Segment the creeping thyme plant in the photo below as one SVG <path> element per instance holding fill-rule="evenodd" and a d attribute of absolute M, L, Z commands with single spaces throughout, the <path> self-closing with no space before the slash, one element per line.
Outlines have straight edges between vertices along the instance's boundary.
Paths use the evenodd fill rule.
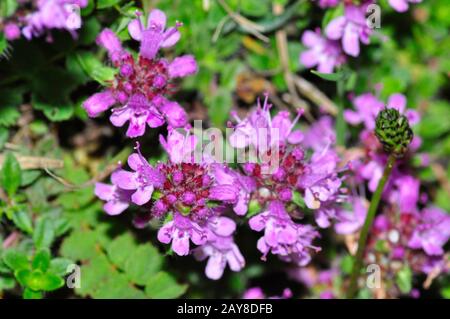
<path fill-rule="evenodd" d="M 87 0 L 4 0 L 0 2 L 0 298 L 190 298 L 450 298 L 449 256 L 447 243 L 450 236 L 450 124 L 448 120 L 449 10 L 446 1 L 396 0 L 216 0 L 169 1 Z"/>

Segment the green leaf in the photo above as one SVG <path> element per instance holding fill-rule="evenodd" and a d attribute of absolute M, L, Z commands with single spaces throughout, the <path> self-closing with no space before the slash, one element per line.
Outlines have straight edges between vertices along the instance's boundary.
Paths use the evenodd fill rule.
<path fill-rule="evenodd" d="M 2 150 L 4 146 L 7 142 L 9 138 L 9 132 L 7 128 L 3 127 L 0 126 L 0 151 Z"/>
<path fill-rule="evenodd" d="M 97 234 L 92 231 L 83 231 L 79 230 L 71 233 L 63 242 L 61 248 L 61 255 L 75 261 L 81 260 L 85 260 L 91 258 L 96 255 Z"/>
<path fill-rule="evenodd" d="M 112 68 L 104 66 L 100 60 L 96 56 L 90 52 L 83 51 L 76 54 L 78 63 L 80 64 L 82 68 L 86 73 L 88 75 L 93 79 L 103 85 L 105 85 L 107 81 L 113 80 L 116 73 L 116 70 Z"/>
<path fill-rule="evenodd" d="M 74 112 L 74 105 L 69 102 L 45 102 L 40 100 L 35 96 L 33 96 L 32 101 L 33 101 L 33 105 L 35 109 L 43 111 L 47 118 L 54 122 L 67 120 L 71 118 Z"/>
<path fill-rule="evenodd" d="M 106 250 L 109 258 L 112 262 L 120 268 L 123 269 L 125 268 L 125 265 L 130 256 L 137 247 L 132 236 L 129 234 L 124 234 L 117 238 L 109 244 Z"/>
<path fill-rule="evenodd" d="M 221 128 L 225 126 L 224 125 L 229 116 L 229 112 L 232 105 L 231 92 L 224 89 L 219 89 L 213 97 L 212 97 L 209 109 L 208 108 L 208 113 L 210 117 L 213 126 Z"/>
<path fill-rule="evenodd" d="M 41 283 L 41 290 L 48 291 L 52 291 L 56 290 L 60 288 L 64 285 L 64 280 L 60 277 L 52 273 L 47 272 L 49 273 L 44 274 Z"/>
<path fill-rule="evenodd" d="M 21 285 L 30 289 L 34 291 L 52 291 L 58 289 L 64 285 L 64 280 L 58 276 L 51 273 L 44 273 L 39 269 L 31 271 L 32 270 L 24 269 L 15 272 L 16 277 Z"/>
<path fill-rule="evenodd" d="M 30 266 L 27 255 L 24 253 L 15 249 L 7 249 L 3 254 L 3 260 L 6 265 L 13 270 L 27 269 L 31 267 Z"/>
<path fill-rule="evenodd" d="M 27 287 L 24 291 L 23 296 L 24 299 L 42 299 L 43 297 L 43 296 L 42 292 L 36 291 L 34 291 L 28 288 Z"/>
<path fill-rule="evenodd" d="M 70 265 L 74 264 L 75 263 L 71 260 L 66 258 L 56 258 L 52 260 L 51 260 L 49 269 L 48 271 L 56 275 L 60 276 L 64 276 L 68 273 L 67 270 Z"/>
<path fill-rule="evenodd" d="M 42 272 L 46 272 L 50 265 L 50 257 L 51 259 L 50 253 L 48 250 L 44 249 L 45 250 L 40 250 L 34 257 L 32 263 L 32 268 L 41 270 Z"/>
<path fill-rule="evenodd" d="M 15 225 L 21 230 L 29 234 L 33 233 L 32 223 L 31 219 L 29 215 L 26 211 L 21 209 L 13 213 L 12 219 Z"/>
<path fill-rule="evenodd" d="M 18 7 L 18 5 L 17 0 L 3 0 L 1 4 L 0 2 L 0 16 L 3 17 L 9 17 L 14 14 Z"/>
<path fill-rule="evenodd" d="M 13 289 L 16 285 L 16 280 L 11 276 L 1 276 L 0 274 L 0 292 L 4 291 L 5 290 Z"/>
<path fill-rule="evenodd" d="M 157 275 L 150 278 L 146 285 L 145 290 L 146 295 L 151 298 L 156 298 L 165 299 L 176 298 L 184 294 L 187 288 L 187 285 L 182 285 L 178 284 L 174 278 L 165 272 L 159 272 Z"/>
<path fill-rule="evenodd" d="M 313 70 L 310 72 L 316 75 L 325 80 L 330 81 L 336 82 L 343 78 L 343 74 L 341 73 L 323 73 Z"/>
<path fill-rule="evenodd" d="M 33 239 L 37 249 L 48 248 L 50 247 L 55 237 L 55 234 L 53 222 L 49 219 L 44 217 L 42 217 L 37 221 L 33 235 Z"/>
<path fill-rule="evenodd" d="M 411 291 L 412 287 L 412 272 L 409 266 L 407 265 L 401 269 L 397 272 L 396 279 L 397 286 L 398 286 L 400 290 L 403 294 L 407 294 Z"/>
<path fill-rule="evenodd" d="M 126 261 L 124 270 L 129 279 L 135 283 L 141 285 L 145 285 L 147 281 L 157 273 L 161 268 L 163 260 L 156 248 L 148 244 L 139 247 L 135 250 L 133 252 Z"/>
<path fill-rule="evenodd" d="M 20 164 L 12 153 L 8 152 L 5 157 L 2 165 L 2 169 L 0 175 L 0 181 L 1 185 L 5 190 L 10 197 L 14 195 L 19 187 L 21 183 L 21 171 Z"/>
<path fill-rule="evenodd" d="M 97 8 L 99 9 L 103 9 L 111 7 L 116 5 L 122 0 L 98 0 L 97 3 Z"/>
<path fill-rule="evenodd" d="M 301 194 L 297 191 L 294 191 L 293 194 L 292 198 L 292 202 L 301 208 L 306 208 L 306 205 L 304 199 Z"/>

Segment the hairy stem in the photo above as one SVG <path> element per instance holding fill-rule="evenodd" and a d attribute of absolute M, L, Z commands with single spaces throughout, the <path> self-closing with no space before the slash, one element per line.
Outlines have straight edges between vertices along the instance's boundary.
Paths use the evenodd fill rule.
<path fill-rule="evenodd" d="M 382 195 L 384 187 L 390 175 L 396 160 L 396 159 L 392 153 L 389 157 L 382 176 L 374 193 L 369 207 L 365 222 L 361 231 L 358 243 L 358 247 L 357 252 L 355 256 L 351 275 L 350 284 L 347 293 L 347 298 L 354 298 L 356 294 L 357 290 L 357 283 L 362 265 L 364 253 L 368 235 L 370 229 Z"/>

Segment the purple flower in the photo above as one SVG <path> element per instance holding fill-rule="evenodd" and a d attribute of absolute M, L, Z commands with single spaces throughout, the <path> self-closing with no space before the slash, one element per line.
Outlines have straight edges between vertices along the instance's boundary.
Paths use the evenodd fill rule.
<path fill-rule="evenodd" d="M 190 251 L 190 240 L 197 245 L 204 245 L 207 239 L 207 231 L 201 227 L 196 223 L 191 221 L 188 217 L 185 217 L 178 213 L 174 213 L 173 220 L 167 223 L 158 231 L 158 240 L 163 243 L 168 244 L 172 242 L 171 246 L 174 252 L 179 255 L 182 256 L 188 255 Z"/>
<path fill-rule="evenodd" d="M 413 212 L 417 210 L 417 204 L 419 199 L 419 195 L 420 181 L 413 177 L 408 175 L 397 177 L 394 183 L 397 189 L 397 192 L 391 192 L 393 196 L 392 202 L 397 201 L 401 212 Z"/>
<path fill-rule="evenodd" d="M 364 223 L 367 213 L 368 205 L 367 200 L 361 197 L 354 197 L 352 201 L 352 210 L 339 210 L 336 217 L 336 222 L 334 226 L 336 233 L 341 234 L 350 234 L 354 233 L 361 228 Z"/>
<path fill-rule="evenodd" d="M 135 191 L 131 197 L 132 202 L 138 205 L 143 205 L 150 200 L 154 189 L 162 186 L 165 180 L 165 176 L 157 169 L 153 168 L 143 157 L 140 153 L 134 153 L 129 156 L 128 160 L 128 164 L 134 172 L 130 172 L 125 170 L 119 170 L 113 173 L 111 177 L 112 183 L 122 189 Z"/>
<path fill-rule="evenodd" d="M 306 265 L 311 260 L 310 249 L 317 251 L 321 249 L 312 246 L 312 242 L 319 234 L 309 225 L 302 225 L 293 223 L 281 202 L 273 201 L 269 206 L 269 210 L 253 217 L 249 221 L 250 228 L 256 231 L 260 231 L 264 230 L 264 236 L 258 240 L 257 247 L 263 254 L 263 260 L 269 252 L 279 256 L 283 260 L 296 263 L 300 266 Z"/>
<path fill-rule="evenodd" d="M 188 131 L 183 132 L 180 130 L 172 129 L 174 130 L 169 130 L 168 134 L 167 139 L 160 135 L 159 139 L 160 143 L 168 154 L 171 161 L 173 163 L 191 162 L 194 160 L 193 156 L 193 152 L 195 151 L 198 141 L 197 136 L 189 134 Z"/>
<path fill-rule="evenodd" d="M 245 261 L 238 247 L 234 242 L 232 235 L 237 225 L 230 219 L 226 217 L 218 217 L 212 219 L 208 222 L 208 226 L 211 231 L 207 242 L 203 245 L 195 249 L 194 255 L 199 261 L 208 258 L 207 265 L 205 271 L 206 276 L 211 279 L 216 280 L 221 278 L 227 263 L 231 270 L 236 272 L 241 270 L 245 265 Z"/>
<path fill-rule="evenodd" d="M 319 2 L 319 6 L 322 8 L 327 8 L 336 7 L 340 2 L 340 0 L 318 0 Z"/>
<path fill-rule="evenodd" d="M 360 42 L 364 44 L 369 44 L 369 38 L 373 31 L 367 26 L 365 15 L 367 5 L 358 6 L 352 5 L 345 6 L 344 16 L 341 16 L 334 19 L 327 25 L 325 32 L 327 37 L 332 40 L 342 40 L 343 51 L 347 54 L 356 57 L 360 54 Z"/>
<path fill-rule="evenodd" d="M 407 11 L 409 7 L 409 3 L 419 3 L 423 1 L 421 0 L 388 0 L 390 6 L 399 12 L 405 12 Z"/>
<path fill-rule="evenodd" d="M 307 170 L 303 177 L 298 180 L 297 187 L 305 191 L 305 204 L 311 209 L 319 209 L 323 203 L 335 199 L 335 197 L 339 191 L 342 183 L 341 179 L 338 177 L 336 169 L 339 159 L 336 153 L 329 148 L 325 148 L 323 151 L 314 153 L 309 164 L 306 167 Z"/>
<path fill-rule="evenodd" d="M 79 9 L 87 6 L 88 2 L 87 0 L 37 0 L 37 10 L 25 16 L 25 25 L 22 30 L 23 35 L 29 40 L 34 37 L 40 36 L 50 29 L 64 29 L 70 32 L 75 37 L 74 30 L 81 28 L 81 19 L 79 15 Z"/>
<path fill-rule="evenodd" d="M 285 288 L 281 296 L 272 296 L 266 297 L 266 296 L 263 291 L 260 287 L 252 287 L 254 288 L 250 288 L 244 292 L 243 299 L 285 299 L 292 298 L 292 292 L 289 288 Z"/>
<path fill-rule="evenodd" d="M 327 39 L 320 34 L 320 28 L 315 32 L 308 30 L 303 33 L 302 42 L 308 49 L 300 54 L 300 62 L 308 68 L 311 68 L 317 66 L 317 71 L 324 73 L 332 73 L 335 67 L 344 63 L 346 59 L 338 41 Z"/>
<path fill-rule="evenodd" d="M 166 17 L 165 13 L 158 9 L 154 9 L 149 13 L 147 24 L 147 28 L 144 28 L 140 18 L 140 14 L 138 14 L 138 18 L 131 21 L 127 27 L 132 38 L 141 42 L 141 54 L 149 59 L 153 59 L 156 55 L 160 47 L 167 48 L 165 47 L 170 47 L 176 44 L 180 38 L 180 34 L 178 28 L 182 24 L 178 24 L 174 27 L 165 30 L 166 22 Z"/>
<path fill-rule="evenodd" d="M 447 213 L 436 207 L 431 207 L 423 210 L 420 215 L 420 221 L 412 235 L 408 243 L 408 247 L 415 249 L 423 249 L 427 255 L 433 256 L 438 255 L 442 255 L 444 252 L 443 247 L 450 237 L 450 217 Z"/>
<path fill-rule="evenodd" d="M 291 122 L 289 112 L 284 111 L 280 112 L 272 119 L 270 112 L 272 105 L 268 103 L 268 96 L 266 93 L 264 102 L 262 106 L 258 99 L 257 109 L 250 113 L 245 120 L 241 120 L 236 113 L 231 113 L 237 122 L 233 132 L 230 137 L 230 145 L 236 148 L 244 148 L 251 145 L 259 152 L 266 152 L 270 147 L 289 144 L 299 144 L 303 139 L 303 135 L 300 130 L 294 130 L 294 127 L 302 114 L 300 110 L 295 119 Z"/>
<path fill-rule="evenodd" d="M 233 204 L 233 209 L 235 213 L 242 216 L 246 214 L 248 209 L 248 204 L 250 200 L 251 194 L 255 189 L 256 187 L 254 180 L 250 177 L 245 176 L 241 175 L 233 170 L 224 165 L 216 164 L 212 166 L 213 168 L 213 172 L 215 180 L 218 185 L 226 185 L 230 187 L 235 193 L 236 198 Z"/>
<path fill-rule="evenodd" d="M 364 94 L 357 96 L 353 101 L 356 111 L 348 110 L 344 110 L 344 118 L 349 124 L 356 125 L 363 123 L 366 129 L 371 130 L 375 129 L 375 120 L 378 113 L 384 108 L 385 104 L 372 94 L 370 93 L 364 93 Z M 399 93 L 395 93 L 389 96 L 386 106 L 389 108 L 396 108 L 400 113 L 405 115 L 408 119 L 410 124 L 414 125 L 418 123 L 420 118 L 419 114 L 415 110 L 407 109 L 406 108 L 407 101 L 405 96 Z"/>
<path fill-rule="evenodd" d="M 9 22 L 4 25 L 4 27 L 3 31 L 6 39 L 10 41 L 20 38 L 21 32 L 19 25 L 15 23 Z"/>
<path fill-rule="evenodd" d="M 321 152 L 336 140 L 336 135 L 334 127 L 332 118 L 328 116 L 321 116 L 317 121 L 313 123 L 305 133 L 305 136 L 302 145 L 307 148 L 311 148 L 314 152 Z"/>
<path fill-rule="evenodd" d="M 126 190 L 121 189 L 115 185 L 110 185 L 102 183 L 96 183 L 95 188 L 95 195 L 106 202 L 103 207 L 106 213 L 110 215 L 116 215 L 120 214 L 129 207 L 131 200 L 131 192 Z"/>
<path fill-rule="evenodd" d="M 129 122 L 128 129 L 126 135 L 132 138 L 144 135 L 147 124 L 151 129 L 167 123 L 169 128 L 185 127 L 188 122 L 188 117 L 185 111 L 178 103 L 169 100 L 165 97 L 173 92 L 173 79 L 188 76 L 197 72 L 197 65 L 194 57 L 189 55 L 178 57 L 171 62 L 157 56 L 160 47 L 167 47 L 175 44 L 179 38 L 178 26 L 164 31 L 166 18 L 163 12 L 154 9 L 150 14 L 148 28 L 144 29 L 140 22 L 139 18 L 130 22 L 129 29 L 131 36 L 141 42 L 140 51 L 137 58 L 123 49 L 121 42 L 115 33 L 108 29 L 103 30 L 97 38 L 97 43 L 107 50 L 109 58 L 117 70 L 114 80 L 110 82 L 107 89 L 101 93 L 96 93 L 84 102 L 83 106 L 91 117 L 95 117 L 115 105 L 121 106 L 112 109 L 110 120 L 114 126 L 121 127 Z"/>

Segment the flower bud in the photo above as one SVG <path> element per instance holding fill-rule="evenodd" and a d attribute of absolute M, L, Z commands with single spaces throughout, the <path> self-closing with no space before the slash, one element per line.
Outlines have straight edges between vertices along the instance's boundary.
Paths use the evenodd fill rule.
<path fill-rule="evenodd" d="M 402 157 L 406 152 L 413 137 L 413 133 L 409 125 L 408 120 L 405 116 L 400 114 L 398 110 L 392 108 L 388 109 L 386 108 L 378 113 L 376 120 L 375 134 L 380 142 L 382 143 L 385 151 L 392 154 L 397 157 Z"/>

